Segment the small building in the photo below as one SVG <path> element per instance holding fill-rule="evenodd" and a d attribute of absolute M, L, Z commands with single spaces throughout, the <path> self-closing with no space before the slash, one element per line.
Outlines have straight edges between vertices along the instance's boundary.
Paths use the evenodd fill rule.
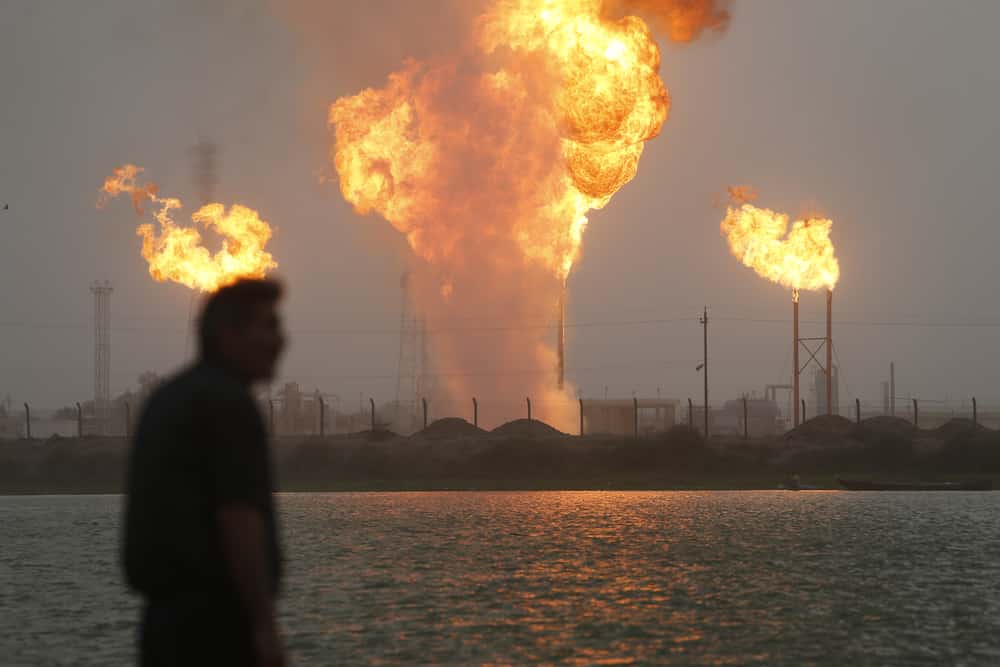
<path fill-rule="evenodd" d="M 583 399 L 582 404 L 583 430 L 585 435 L 602 435 L 631 436 L 635 435 L 637 423 L 639 436 L 647 436 L 666 432 L 676 424 L 679 406 L 679 401 L 670 399 Z"/>

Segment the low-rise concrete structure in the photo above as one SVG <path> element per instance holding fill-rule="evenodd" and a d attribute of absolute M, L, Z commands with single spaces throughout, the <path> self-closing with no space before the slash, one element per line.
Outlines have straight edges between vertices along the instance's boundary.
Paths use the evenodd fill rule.
<path fill-rule="evenodd" d="M 679 401 L 671 399 L 640 399 L 595 399 L 582 401 L 583 430 L 588 435 L 605 435 L 634 436 L 637 429 L 640 437 L 666 432 L 676 424 L 679 407 Z"/>

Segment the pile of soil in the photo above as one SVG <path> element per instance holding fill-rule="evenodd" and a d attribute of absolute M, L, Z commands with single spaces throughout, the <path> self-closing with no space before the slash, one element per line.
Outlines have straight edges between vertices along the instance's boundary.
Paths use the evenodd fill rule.
<path fill-rule="evenodd" d="M 416 437 L 420 437 L 428 439 L 455 439 L 481 436 L 488 434 L 485 430 L 477 427 L 464 419 L 456 417 L 449 417 L 436 420 L 424 429 L 415 434 Z"/>
<path fill-rule="evenodd" d="M 870 434 L 882 436 L 886 435 L 906 437 L 913 435 L 914 425 L 905 419 L 899 417 L 887 416 L 876 416 L 861 421 L 856 430 L 859 435 Z"/>
<path fill-rule="evenodd" d="M 400 436 L 391 430 L 378 428 L 375 430 L 368 429 L 352 434 L 353 436 L 367 439 L 373 441 L 385 441 L 394 439 Z"/>
<path fill-rule="evenodd" d="M 518 419 L 504 424 L 493 430 L 492 434 L 505 437 L 516 438 L 540 438 L 560 436 L 566 435 L 553 427 L 538 420 Z"/>
<path fill-rule="evenodd" d="M 849 438 L 853 425 L 849 419 L 838 415 L 821 415 L 805 421 L 785 435 L 785 439 L 802 440 L 813 442 L 828 442 L 832 440 L 839 440 Z"/>
<path fill-rule="evenodd" d="M 933 430 L 934 435 L 943 441 L 949 441 L 957 437 L 970 436 L 979 431 L 983 430 L 983 426 L 975 424 L 971 419 L 965 418 L 954 418 Z"/>

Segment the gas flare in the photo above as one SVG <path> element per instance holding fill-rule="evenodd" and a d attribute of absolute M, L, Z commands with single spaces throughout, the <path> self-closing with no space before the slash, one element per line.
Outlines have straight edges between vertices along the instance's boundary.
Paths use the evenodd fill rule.
<path fill-rule="evenodd" d="M 689 42 L 699 37 L 706 30 L 724 31 L 727 27 L 731 17 L 728 9 L 731 3 L 727 0 L 604 0 L 604 12 L 606 16 L 619 16 L 633 12 L 644 17 L 652 23 L 655 28 L 663 30 L 674 42 Z"/>
<path fill-rule="evenodd" d="M 492 0 L 475 20 L 470 44 L 458 53 L 427 63 L 410 60 L 380 89 L 368 89 L 332 103 L 328 119 L 335 138 L 330 157 L 339 175 L 342 194 L 360 214 L 378 213 L 403 234 L 418 259 L 412 271 L 414 296 L 431 329 L 447 332 L 447 321 L 498 318 L 509 325 L 483 348 L 482 343 L 440 333 L 433 340 L 436 364 L 459 371 L 449 378 L 444 397 L 464 404 L 470 395 L 501 397 L 511 405 L 522 405 L 525 394 L 534 396 L 537 404 L 565 402 L 569 395 L 555 390 L 558 362 L 553 347 L 559 332 L 516 324 L 527 320 L 555 322 L 566 280 L 580 255 L 588 211 L 604 208 L 615 193 L 635 176 L 645 142 L 657 136 L 669 113 L 670 98 L 659 76 L 660 51 L 644 20 L 620 12 L 641 4 L 641 9 L 718 4 L 713 2 L 606 2 L 602 0 Z M 460 372 L 482 366 L 484 359 L 496 359 L 498 373 L 477 379 Z M 503 370 L 527 365 L 535 370 L 531 376 L 504 374 Z M 547 415 L 555 423 L 572 424 L 572 416 Z M 518 407 L 496 417 L 513 417 Z"/>
<path fill-rule="evenodd" d="M 789 231 L 789 216 L 746 203 L 728 207 L 726 216 L 721 225 L 721 232 L 727 239 L 732 254 L 746 266 L 755 270 L 760 276 L 794 290 L 834 289 L 839 278 L 840 270 L 830 235 L 832 220 L 816 218 L 794 221 Z M 745 195 L 753 191 L 745 186 L 739 186 L 729 192 Z"/>
<path fill-rule="evenodd" d="M 136 180 L 144 169 L 128 163 L 114 170 L 101 188 L 97 206 L 101 209 L 112 199 L 122 194 L 130 195 L 137 214 L 143 215 L 143 204 L 147 201 L 160 207 L 154 214 L 159 227 L 159 232 L 149 223 L 139 225 L 137 235 L 143 238 L 142 255 L 148 262 L 150 275 L 157 281 L 172 281 L 208 293 L 242 278 L 261 278 L 278 265 L 264 248 L 273 234 L 270 227 L 254 210 L 238 204 L 231 206 L 228 211 L 219 203 L 207 204 L 192 214 L 191 219 L 218 233 L 222 238 L 222 249 L 213 255 L 203 244 L 201 235 L 197 228 L 180 226 L 171 217 L 171 211 L 183 207 L 180 199 L 158 197 L 158 185 L 153 183 L 141 184 Z"/>

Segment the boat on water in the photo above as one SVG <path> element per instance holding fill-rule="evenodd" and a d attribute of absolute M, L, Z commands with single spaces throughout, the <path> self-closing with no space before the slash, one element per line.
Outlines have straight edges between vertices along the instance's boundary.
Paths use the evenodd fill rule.
<path fill-rule="evenodd" d="M 988 491 L 993 489 L 992 480 L 986 479 L 963 480 L 939 482 L 893 482 L 862 480 L 856 480 L 837 478 L 838 483 L 847 490 L 862 491 Z"/>

